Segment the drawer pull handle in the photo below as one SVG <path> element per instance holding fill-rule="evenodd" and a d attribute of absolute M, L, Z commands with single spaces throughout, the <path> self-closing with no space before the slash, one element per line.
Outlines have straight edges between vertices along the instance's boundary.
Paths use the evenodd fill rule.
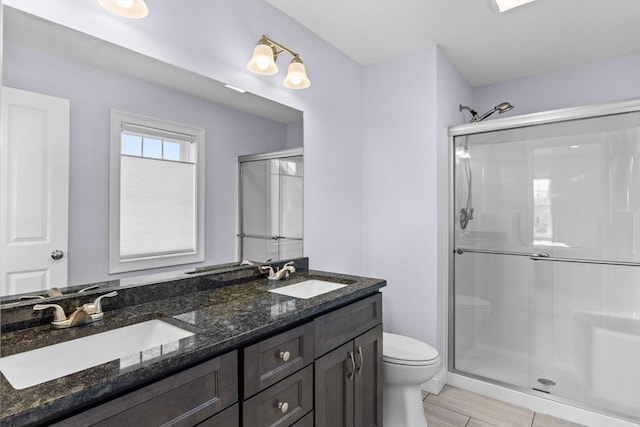
<path fill-rule="evenodd" d="M 285 413 L 289 410 L 288 409 L 289 406 L 287 402 L 278 402 L 278 408 L 282 411 L 280 412 Z"/>
<path fill-rule="evenodd" d="M 357 373 L 360 374 L 361 374 L 363 365 L 363 357 L 362 348 L 360 347 L 358 347 L 358 353 L 360 360 L 360 365 L 357 369 Z"/>
<path fill-rule="evenodd" d="M 290 353 L 289 351 L 279 352 L 279 356 L 283 361 L 287 362 L 290 358 Z"/>
<path fill-rule="evenodd" d="M 352 369 L 348 374 L 347 376 L 348 380 L 353 380 L 356 368 L 356 366 L 353 352 L 349 352 L 348 354 L 351 362 L 352 368 Z"/>

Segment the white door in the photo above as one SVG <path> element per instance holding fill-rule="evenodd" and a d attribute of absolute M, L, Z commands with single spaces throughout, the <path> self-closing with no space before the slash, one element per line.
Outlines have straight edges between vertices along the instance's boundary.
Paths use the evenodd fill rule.
<path fill-rule="evenodd" d="M 0 296 L 47 289 L 67 285 L 68 178 L 69 166 L 69 100 L 11 88 L 1 87 L 0 188 Z"/>

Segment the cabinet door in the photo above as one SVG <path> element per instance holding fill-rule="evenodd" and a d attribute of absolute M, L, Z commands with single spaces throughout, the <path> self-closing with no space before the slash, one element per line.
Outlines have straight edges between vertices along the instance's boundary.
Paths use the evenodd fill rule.
<path fill-rule="evenodd" d="M 382 427 L 382 324 L 375 328 L 357 337 L 354 342 L 354 349 L 356 364 L 356 373 L 354 379 L 355 392 L 354 399 L 355 427 Z"/>
<path fill-rule="evenodd" d="M 353 351 L 353 341 L 350 341 L 315 361 L 315 427 L 353 427 L 354 415 L 354 391 L 355 361 Z"/>

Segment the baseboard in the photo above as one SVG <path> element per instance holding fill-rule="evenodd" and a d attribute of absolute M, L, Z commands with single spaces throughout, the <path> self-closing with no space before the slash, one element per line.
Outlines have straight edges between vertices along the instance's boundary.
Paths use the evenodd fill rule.
<path fill-rule="evenodd" d="M 420 385 L 422 390 L 429 393 L 435 394 L 439 394 L 442 389 L 446 383 L 446 374 L 447 374 L 445 369 L 441 369 L 432 379 Z"/>

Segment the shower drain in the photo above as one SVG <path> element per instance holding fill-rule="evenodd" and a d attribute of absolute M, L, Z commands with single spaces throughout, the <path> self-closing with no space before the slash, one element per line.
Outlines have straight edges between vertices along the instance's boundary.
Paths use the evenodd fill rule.
<path fill-rule="evenodd" d="M 549 379 L 542 378 L 538 378 L 540 379 L 537 379 L 537 382 L 545 386 L 555 386 L 556 384 L 555 382 Z"/>
<path fill-rule="evenodd" d="M 537 382 L 541 384 L 542 386 L 547 387 L 555 386 L 557 384 L 553 381 L 548 379 L 543 378 L 539 378 L 538 380 L 537 378 Z M 550 391 L 539 388 L 534 387 L 532 388 L 534 391 L 538 391 L 543 393 L 550 394 Z"/>

